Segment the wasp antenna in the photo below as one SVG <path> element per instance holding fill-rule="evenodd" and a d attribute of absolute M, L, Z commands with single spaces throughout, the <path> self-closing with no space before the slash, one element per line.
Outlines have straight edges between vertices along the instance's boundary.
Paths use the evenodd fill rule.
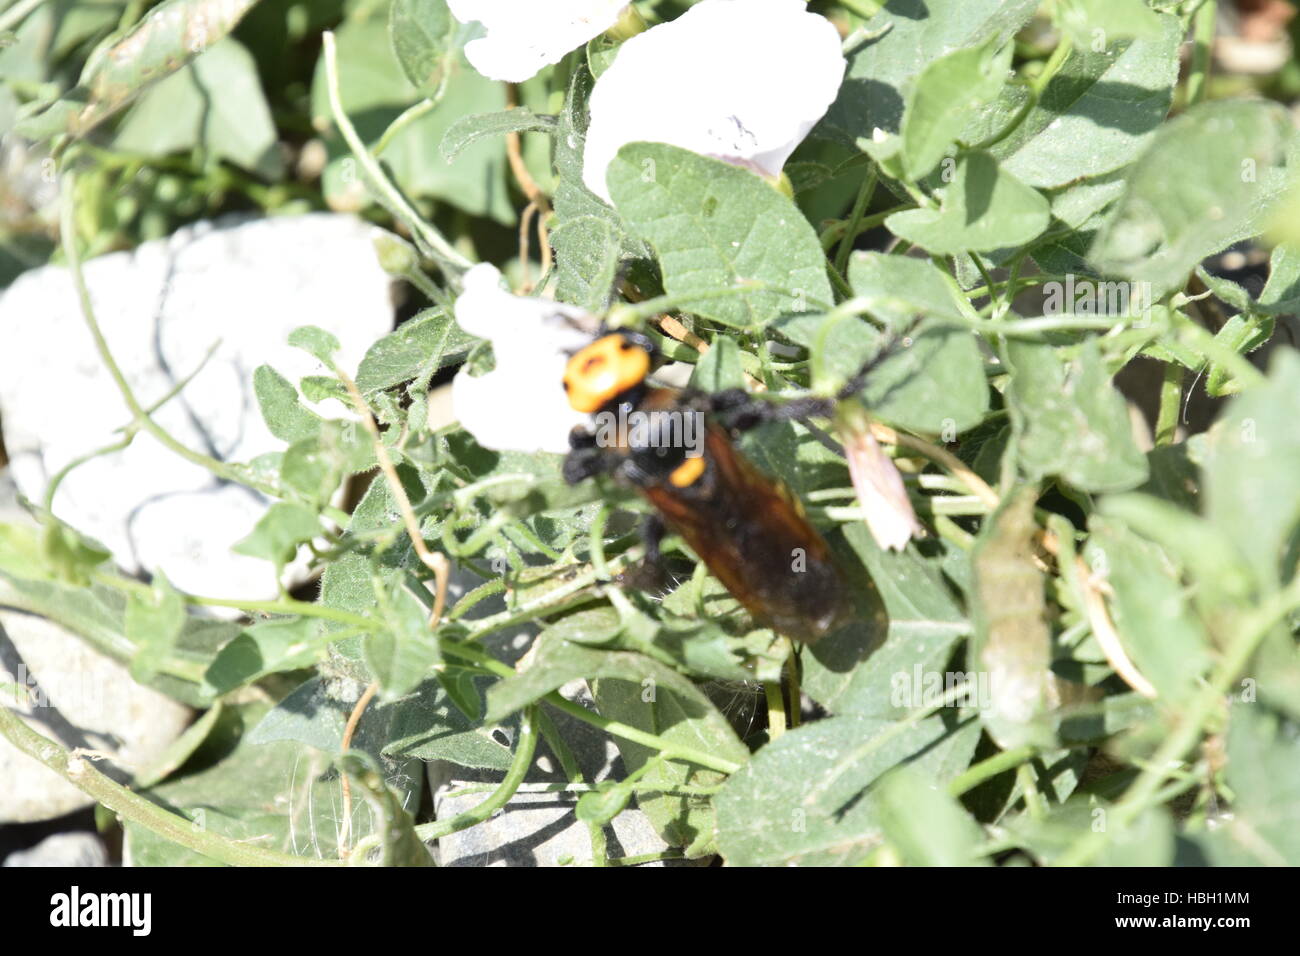
<path fill-rule="evenodd" d="M 889 333 L 876 353 L 862 365 L 837 393 L 837 399 L 843 401 L 855 396 L 863 390 L 869 377 L 881 364 L 900 351 L 912 333 L 923 319 L 923 315 L 917 313 L 904 326 Z"/>

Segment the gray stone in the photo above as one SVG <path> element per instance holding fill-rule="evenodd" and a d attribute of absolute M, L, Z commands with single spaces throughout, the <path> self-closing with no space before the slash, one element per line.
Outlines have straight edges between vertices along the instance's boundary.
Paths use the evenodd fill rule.
<path fill-rule="evenodd" d="M 30 849 L 9 854 L 2 864 L 7 867 L 108 867 L 108 855 L 104 844 L 96 834 L 81 831 L 51 835 Z"/>
<path fill-rule="evenodd" d="M 317 360 L 285 342 L 291 330 L 307 323 L 327 329 L 341 340 L 341 366 L 355 369 L 367 348 L 393 326 L 389 277 L 380 269 L 371 245 L 371 227 L 349 215 L 317 214 L 222 224 L 202 223 L 133 250 L 99 257 L 84 266 L 96 313 L 111 351 L 143 405 L 155 403 L 195 370 L 199 373 L 153 417 L 185 445 L 226 461 L 244 461 L 285 448 L 264 426 L 252 388 L 256 367 L 268 363 L 295 384 L 305 375 L 326 373 Z M 53 510 L 60 518 L 106 545 L 126 571 L 150 573 L 161 567 L 178 587 L 197 593 L 265 600 L 278 594 L 271 563 L 231 553 L 231 546 L 248 534 L 269 503 L 261 495 L 223 481 L 141 433 L 128 448 L 98 457 L 73 471 L 59 489 Z M 40 502 L 50 478 L 70 461 L 113 442 L 130 417 L 83 320 L 68 269 L 52 266 L 23 273 L 0 298 L 0 407 L 13 477 L 24 496 Z M 335 418 L 345 411 L 333 400 L 322 410 Z"/>
<path fill-rule="evenodd" d="M 34 728 L 69 748 L 81 748 L 107 755 L 98 767 L 122 780 L 150 765 L 183 730 L 192 716 L 189 709 L 154 691 L 134 683 L 125 667 L 92 649 L 84 640 L 50 621 L 21 612 L 0 608 L 0 682 L 27 688 L 19 700 L 7 693 L 0 694 L 0 706 L 14 706 Z M 0 823 L 31 822 L 54 818 L 92 804 L 92 799 L 56 774 L 0 738 Z M 0 470 L 0 523 L 31 525 L 32 521 L 15 503 L 13 486 L 7 470 Z"/>
<path fill-rule="evenodd" d="M 25 695 L 4 694 L 3 705 L 15 708 L 30 726 L 67 748 L 87 751 L 100 770 L 123 781 L 153 764 L 190 722 L 192 711 L 164 695 L 134 682 L 125 667 L 93 650 L 85 641 L 48 620 L 20 612 L 0 610 L 0 682 L 26 688 Z M 54 818 L 93 804 L 92 799 L 46 767 L 0 739 L 0 823 L 31 822 Z"/>
<path fill-rule="evenodd" d="M 593 851 L 589 827 L 574 814 L 579 793 L 554 789 L 567 783 L 558 761 L 542 741 L 524 783 L 512 799 L 485 822 L 442 838 L 437 842 L 437 857 L 441 866 L 553 866 L 591 863 Z M 480 787 L 498 784 L 505 774 L 488 771 L 474 771 L 442 760 L 427 765 L 436 819 L 449 819 L 475 807 L 490 795 Z M 548 711 L 589 782 L 619 779 L 626 775 L 616 744 L 608 735 L 586 723 L 553 711 Z M 632 804 L 605 828 L 608 857 L 629 857 L 664 852 L 668 848 L 645 815 Z M 511 660 L 527 648 L 531 635 L 527 630 L 513 636 L 493 638 L 495 655 Z M 564 696 L 590 706 L 585 682 L 578 680 L 561 689 Z"/>

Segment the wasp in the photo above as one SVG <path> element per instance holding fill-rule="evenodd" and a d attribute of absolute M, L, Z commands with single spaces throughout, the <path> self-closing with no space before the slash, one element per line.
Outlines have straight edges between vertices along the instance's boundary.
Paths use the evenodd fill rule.
<path fill-rule="evenodd" d="M 777 404 L 735 388 L 713 393 L 654 386 L 648 381 L 659 355 L 653 340 L 638 332 L 622 330 L 605 333 L 570 357 L 562 381 L 572 408 L 592 415 L 599 428 L 576 427 L 570 435 L 571 449 L 564 461 L 563 476 L 571 485 L 603 473 L 638 491 L 657 513 L 646 527 L 647 561 L 657 559 L 659 541 L 668 528 L 677 533 L 760 625 L 809 644 L 842 626 L 853 610 L 845 580 L 825 539 L 809 522 L 799 501 L 783 483 L 759 470 L 736 446 L 733 438 L 762 422 L 832 416 L 837 401 L 860 390 L 869 367 L 865 367 L 832 399 L 808 397 Z"/>

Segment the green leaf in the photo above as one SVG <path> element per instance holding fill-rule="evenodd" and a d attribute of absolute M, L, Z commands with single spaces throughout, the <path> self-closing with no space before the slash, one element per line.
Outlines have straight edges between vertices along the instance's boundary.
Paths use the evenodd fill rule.
<path fill-rule="evenodd" d="M 169 0 L 155 7 L 125 35 L 115 34 L 98 46 L 85 63 L 76 87 L 66 98 L 55 102 L 43 115 L 31 118 L 33 132 L 40 127 L 47 134 L 55 131 L 81 137 L 131 102 L 146 89 L 184 67 L 191 60 L 211 49 L 237 25 L 258 0 Z"/>
<path fill-rule="evenodd" d="M 367 635 L 364 646 L 365 659 L 385 696 L 390 699 L 404 695 L 415 689 L 442 658 L 437 637 L 429 622 L 429 611 L 419 599 L 397 581 L 388 586 L 376 579 L 374 586 L 385 628 Z"/>
<path fill-rule="evenodd" d="M 1284 242 L 1275 247 L 1271 253 L 1269 277 L 1257 303 L 1258 307 L 1272 314 L 1294 314 L 1300 311 L 1300 245 Z"/>
<path fill-rule="evenodd" d="M 609 167 L 608 181 L 615 204 L 630 226 L 652 246 L 662 267 L 666 292 L 686 298 L 693 293 L 734 289 L 736 294 L 682 302 L 681 308 L 735 327 L 757 329 L 787 314 L 828 308 L 833 298 L 826 272 L 826 261 L 816 234 L 792 202 L 759 177 L 749 171 L 669 145 L 635 143 L 624 146 Z"/>
<path fill-rule="evenodd" d="M 1300 737 L 1295 724 L 1257 704 L 1236 703 L 1231 710 L 1227 743 L 1227 783 L 1235 795 L 1230 817 L 1218 821 L 1218 827 L 1199 839 L 1214 866 L 1294 866 L 1300 863 Z"/>
<path fill-rule="evenodd" d="M 338 763 L 341 770 L 348 775 L 375 812 L 376 820 L 373 832 L 381 838 L 377 863 L 381 866 L 403 866 L 432 867 L 434 863 L 428 849 L 416 834 L 413 817 L 403 805 L 403 798 L 387 785 L 380 769 L 374 760 L 362 752 L 352 752 L 339 757 Z"/>
<path fill-rule="evenodd" d="M 716 392 L 731 388 L 745 388 L 745 381 L 740 349 L 733 338 L 720 334 L 714 340 L 709 349 L 700 359 L 693 370 L 690 380 L 690 387 L 707 392 Z"/>
<path fill-rule="evenodd" d="M 1228 100 L 1199 104 L 1163 126 L 1128 174 L 1124 192 L 1089 253 L 1089 259 L 1103 272 L 1153 284 L 1153 299 L 1181 285 L 1198 262 L 1237 240 L 1259 232 L 1281 187 L 1281 169 L 1292 127 L 1283 108 L 1263 101 Z M 1171 168 L 1180 170 L 1177 176 L 1168 175 Z"/>
<path fill-rule="evenodd" d="M 978 724 L 972 718 L 954 726 L 937 714 L 909 726 L 867 716 L 832 717 L 793 729 L 766 746 L 729 779 L 715 799 L 719 849 L 730 866 L 804 865 L 845 866 L 862 863 L 882 842 L 881 800 L 873 784 L 891 768 L 908 763 L 929 779 L 941 783 L 951 779 L 968 764 L 978 738 Z"/>
<path fill-rule="evenodd" d="M 1053 693 L 1051 667 L 1051 635 L 1047 624 L 1044 576 L 1034 564 L 1034 538 L 1038 530 L 1034 519 L 1035 487 L 1023 485 L 985 522 L 973 555 L 975 604 L 975 638 L 970 649 L 974 670 L 988 673 L 989 705 L 980 709 L 980 719 L 992 739 L 1004 750 L 1026 745 L 1048 748 L 1055 742 L 1050 716 Z"/>
<path fill-rule="evenodd" d="M 1012 134 L 990 148 L 1006 170 L 1030 186 L 1054 188 L 1114 172 L 1133 160 L 1149 141 L 1168 113 L 1179 68 L 1178 48 L 1184 34 L 1178 18 L 1150 13 L 1158 28 L 1152 35 L 1130 40 L 1113 33 L 1103 51 L 1093 51 L 1091 38 L 1073 51 Z M 984 120 L 977 136 L 995 135 L 1015 119 L 1029 94 L 1021 87 L 1008 87 L 997 107 Z"/>
<path fill-rule="evenodd" d="M 460 48 L 458 40 L 464 29 L 450 13 L 445 0 L 394 0 L 389 11 L 388 31 L 394 53 L 407 79 L 422 95 L 429 96 L 437 91 L 445 75 L 455 64 L 453 57 Z"/>
<path fill-rule="evenodd" d="M 222 648 L 204 675 L 205 684 L 218 696 L 274 673 L 308 667 L 315 663 L 324 648 L 319 620 L 307 618 L 290 618 L 269 621 L 248 626 L 233 640 Z"/>
<path fill-rule="evenodd" d="M 1232 316 L 1215 334 L 1215 341 L 1226 348 L 1243 355 L 1256 350 L 1271 339 L 1275 324 L 1272 316 L 1259 316 L 1253 310 Z M 1219 363 L 1212 363 L 1206 381 L 1206 390 L 1211 396 L 1218 397 L 1239 391 L 1241 387 L 1230 371 Z M 1221 288 L 1214 291 L 1220 295 Z"/>
<path fill-rule="evenodd" d="M 897 336 L 919 317 L 932 317 L 909 331 L 906 344 L 894 342 L 894 353 L 873 370 L 861 395 L 877 417 L 899 427 L 931 435 L 954 435 L 980 423 L 989 407 L 989 389 L 977 337 L 957 322 L 961 316 L 952 285 L 935 265 L 927 260 L 869 252 L 855 254 L 849 266 L 849 279 L 855 295 L 873 318 L 883 321 Z M 813 368 L 831 381 L 817 383 L 825 388 L 845 382 L 889 340 L 866 321 L 847 319 L 825 326 L 826 317 L 809 315 L 781 322 L 777 329 L 785 336 L 813 351 Z"/>
<path fill-rule="evenodd" d="M 422 380 L 443 368 L 463 359 L 476 339 L 461 330 L 451 317 L 439 309 L 430 307 L 373 344 L 361 363 L 356 376 L 357 385 L 365 394 L 385 389 L 413 380 Z"/>
<path fill-rule="evenodd" d="M 259 520 L 250 534 L 234 545 L 233 550 L 237 553 L 267 560 L 282 565 L 292 561 L 301 545 L 322 534 L 322 527 L 315 511 L 302 505 L 286 502 L 275 502 Z"/>
<path fill-rule="evenodd" d="M 287 341 L 289 345 L 307 352 L 328 365 L 332 362 L 334 353 L 338 351 L 341 347 L 339 340 L 331 333 L 316 326 L 309 325 L 296 328 L 289 335 Z"/>
<path fill-rule="evenodd" d="M 452 703 L 441 680 L 423 682 L 416 693 L 392 704 L 393 715 L 383 742 L 383 753 L 415 757 L 424 761 L 447 760 L 464 767 L 503 771 L 511 765 L 512 749 L 497 738 L 505 736 L 501 729 L 466 717 L 462 706 Z M 473 692 L 481 710 L 482 690 L 476 686 Z"/>
<path fill-rule="evenodd" d="M 826 638 L 804 651 L 803 686 L 807 693 L 836 715 L 853 713 L 895 718 L 933 702 L 926 694 L 926 679 L 937 674 L 940 679 L 958 641 L 970 632 L 967 616 L 944 577 L 941 556 L 923 556 L 914 546 L 898 552 L 880 549 L 862 522 L 844 526 L 844 533 L 883 599 L 884 615 L 878 619 L 862 614 L 852 626 Z"/>
<path fill-rule="evenodd" d="M 1006 80 L 1012 47 L 1006 44 L 1000 52 L 995 46 L 958 49 L 929 63 L 916 80 L 909 97 L 901 128 L 903 168 L 911 179 L 919 179 L 931 170 L 948 152 L 969 120 L 971 112 L 996 97 Z"/>
<path fill-rule="evenodd" d="M 1199 688 L 1213 661 L 1208 635 L 1190 603 L 1178 569 L 1159 547 L 1142 540 L 1120 524 L 1094 515 L 1090 521 L 1091 538 L 1083 553 L 1094 573 L 1105 577 L 1113 596 L 1109 606 L 1121 641 L 1137 669 L 1157 689 L 1160 704 L 1175 709 Z"/>
<path fill-rule="evenodd" d="M 1238 603 L 1247 599 L 1251 590 L 1251 577 L 1233 540 L 1226 532 L 1190 511 L 1146 494 L 1131 493 L 1105 496 L 1097 508 L 1101 514 L 1118 519 L 1134 531 L 1159 545 L 1192 575 L 1197 583 L 1197 594 L 1210 606 L 1226 603 Z"/>
<path fill-rule="evenodd" d="M 939 191 L 942 196 L 939 210 L 917 209 L 895 213 L 886 220 L 887 227 L 897 235 L 936 254 L 945 255 L 994 250 L 1027 243 L 1047 229 L 1050 207 L 1044 196 L 998 166 L 997 161 L 987 152 L 974 151 L 964 155 L 958 164 L 953 181 Z"/>
<path fill-rule="evenodd" d="M 955 50 L 987 46 L 997 48 L 1012 38 L 1037 9 L 1038 0 L 893 0 L 865 25 L 871 37 L 850 54 L 848 67 L 839 95 L 816 132 L 852 146 L 859 137 L 870 138 L 873 127 L 894 133 L 900 132 L 907 89 L 930 63 Z"/>
<path fill-rule="evenodd" d="M 505 86 L 485 78 L 460 63 L 459 57 L 452 59 L 438 107 L 415 118 L 391 138 L 380 157 L 398 186 L 409 196 L 437 198 L 473 216 L 486 216 L 502 224 L 514 224 L 516 215 L 507 187 L 508 168 L 504 141 L 484 139 L 470 145 L 450 164 L 443 159 L 438 147 L 453 122 L 462 116 L 506 109 Z M 341 101 L 363 142 L 375 146 L 393 121 L 423 94 L 408 81 L 392 52 L 387 24 L 378 19 L 358 17 L 346 20 L 336 32 Z M 321 180 L 327 200 L 336 209 L 360 209 L 369 200 L 352 154 L 335 130 L 325 140 L 331 156 Z M 312 119 L 319 129 L 331 128 L 332 122 L 322 60 L 318 62 L 312 85 Z"/>
<path fill-rule="evenodd" d="M 469 145 L 484 137 L 524 132 L 544 132 L 553 134 L 558 126 L 556 117 L 548 115 L 538 115 L 524 106 L 493 113 L 465 116 L 455 122 L 447 131 L 441 143 L 441 151 L 446 161 L 451 162 Z"/>
<path fill-rule="evenodd" d="M 1106 38 L 1158 37 L 1163 33 L 1168 22 L 1177 18 L 1157 14 L 1142 0 L 1063 0 L 1057 11 L 1057 23 L 1068 33 L 1076 47 L 1086 49 L 1099 40 L 1105 42 Z"/>
<path fill-rule="evenodd" d="M 471 723 L 477 723 L 483 717 L 483 702 L 472 671 L 464 668 L 448 667 L 435 676 L 447 696 Z"/>
<path fill-rule="evenodd" d="M 312 858 L 338 859 L 344 823 L 340 776 L 333 769 L 336 753 L 322 753 L 294 741 L 253 743 L 248 732 L 266 713 L 268 706 L 260 702 L 225 707 L 217 725 L 199 750 L 192 771 L 144 791 L 146 797 L 191 820 L 193 824 L 237 841 L 255 841 L 258 846 Z M 137 866 L 210 865 L 211 861 L 169 842 L 133 824 L 126 825 L 130 861 Z M 385 783 L 394 790 L 403 806 L 418 806 L 424 777 L 410 761 L 385 762 Z M 368 835 L 382 833 L 379 816 L 367 800 L 354 799 L 349 827 L 352 843 Z"/>
<path fill-rule="evenodd" d="M 878 794 L 880 823 L 886 839 L 900 854 L 905 864 L 917 866 L 969 866 L 981 861 L 975 848 L 982 842 L 982 832 L 975 820 L 944 790 L 905 764 L 893 771 L 881 781 Z"/>
<path fill-rule="evenodd" d="M 589 684 L 599 712 L 603 716 L 658 735 L 673 744 L 700 750 L 740 764 L 749 759 L 749 752 L 726 719 L 703 691 L 674 671 L 642 657 L 630 671 L 624 661 L 618 665 L 627 677 L 603 676 Z M 668 845 L 682 847 L 688 859 L 716 853 L 714 808 L 708 797 L 673 793 L 679 787 L 706 788 L 723 783 L 723 775 L 685 762 L 664 760 L 660 752 L 620 738 L 615 738 L 626 770 L 634 774 L 650 763 L 638 782 L 643 789 L 636 802 Z"/>
<path fill-rule="evenodd" d="M 160 570 L 155 575 L 148 595 L 133 590 L 128 597 L 125 615 L 125 629 L 127 638 L 137 645 L 138 650 L 132 659 L 130 669 L 133 678 L 144 684 L 154 677 L 172 654 L 186 622 L 187 616 L 183 599 Z"/>
<path fill-rule="evenodd" d="M 550 235 L 556 258 L 557 293 L 560 300 L 599 313 L 608 307 L 615 293 L 619 266 L 622 260 L 622 233 L 603 216 L 579 216 L 561 222 Z"/>
<path fill-rule="evenodd" d="M 1300 521 L 1300 435 L 1295 426 L 1300 417 L 1300 356 L 1292 349 L 1278 349 L 1274 354 L 1267 382 L 1234 398 L 1219 424 L 1209 433 L 1204 468 L 1205 515 L 1219 531 L 1233 541 L 1254 572 L 1257 586 L 1269 591 L 1282 579 L 1282 564 Z"/>
<path fill-rule="evenodd" d="M 57 520 L 53 515 L 44 515 L 45 524 L 41 532 L 41 566 L 48 569 L 56 579 L 64 583 L 79 586 L 88 585 L 95 568 L 111 559 L 111 552 L 96 540 L 80 533 L 69 525 Z"/>
<path fill-rule="evenodd" d="M 583 822 L 603 826 L 607 824 L 626 808 L 632 797 L 631 787 L 612 786 L 604 790 L 584 793 L 579 799 L 575 808 L 575 816 Z"/>
<path fill-rule="evenodd" d="M 1111 383 L 1095 339 L 1084 343 L 1075 358 L 1065 363 L 1050 345 L 1010 340 L 1006 347 L 1007 363 L 1012 375 L 1007 397 L 1015 428 L 1019 467 L 1032 478 L 1057 476 L 1077 488 L 1093 491 L 1123 491 L 1137 486 L 1147 479 L 1147 461 L 1135 444 L 1126 404 Z"/>
<path fill-rule="evenodd" d="M 317 435 L 294 442 L 284 453 L 280 466 L 280 477 L 286 485 L 298 491 L 310 502 L 322 507 L 330 502 L 346 477 L 368 470 L 375 465 L 374 449 L 367 432 L 353 422 L 324 421 Z"/>
<path fill-rule="evenodd" d="M 112 142 L 116 149 L 156 158 L 200 148 L 214 160 L 223 159 L 265 178 L 280 178 L 283 164 L 277 145 L 277 131 L 260 84 L 256 63 L 247 50 L 235 40 L 229 37 L 216 44 L 192 62 L 150 88 L 137 101 L 118 128 Z"/>
<path fill-rule="evenodd" d="M 321 418 L 301 404 L 297 391 L 291 383 L 268 365 L 261 365 L 254 372 L 254 389 L 263 418 L 272 434 L 283 441 L 291 443 L 303 439 L 315 437 L 321 428 Z"/>

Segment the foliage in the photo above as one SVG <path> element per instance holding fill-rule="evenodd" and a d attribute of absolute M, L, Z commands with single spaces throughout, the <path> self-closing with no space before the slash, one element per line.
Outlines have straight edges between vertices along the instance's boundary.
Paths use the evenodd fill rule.
<path fill-rule="evenodd" d="M 61 2 L 38 5 L 0 52 L 0 114 L 63 175 L 67 262 L 169 233 L 177 224 L 230 208 L 355 210 L 398 233 L 383 261 L 428 299 L 425 310 L 374 345 L 358 369 L 334 368 L 329 337 L 303 329 L 294 342 L 329 363 L 332 376 L 291 383 L 269 366 L 256 370 L 256 398 L 284 456 L 257 469 L 212 463 L 278 499 L 239 550 L 282 567 L 309 544 L 320 592 L 309 601 L 233 602 L 254 619 L 219 625 L 191 613 L 211 599 L 120 577 L 97 546 L 47 514 L 40 535 L 0 524 L 0 603 L 48 615 L 131 666 L 134 677 L 207 711 L 160 777 L 140 783 L 154 810 L 126 805 L 128 840 L 136 863 L 211 860 L 156 819 L 179 812 L 232 842 L 263 833 L 283 856 L 425 864 L 420 841 L 478 821 L 512 794 L 540 736 L 564 764 L 568 748 L 542 716 L 556 707 L 611 733 L 632 776 L 613 790 L 590 785 L 578 813 L 595 827 L 638 805 L 673 848 L 738 864 L 1300 863 L 1297 727 L 1300 723 L 1300 357 L 1270 336 L 1299 300 L 1296 246 L 1277 243 L 1265 287 L 1246 288 L 1199 267 L 1241 240 L 1267 241 L 1294 184 L 1297 138 L 1285 109 L 1266 98 L 1213 98 L 1201 47 L 1180 85 L 1179 42 L 1215 8 L 1197 0 L 1114 3 L 957 0 L 812 3 L 846 35 L 847 73 L 837 101 L 790 161 L 784 183 L 670 145 L 630 143 L 609 167 L 610 208 L 581 182 L 587 96 L 620 37 L 604 35 L 515 87 L 477 75 L 462 55 L 468 38 L 440 0 Z M 438 371 L 488 356 L 455 322 L 452 302 L 468 259 L 497 262 L 515 284 L 644 328 L 709 388 L 758 383 L 774 398 L 831 393 L 887 341 L 908 337 L 862 392 L 929 534 L 900 553 L 881 551 L 863 526 L 843 457 L 803 422 L 764 425 L 740 444 L 802 497 L 843 564 L 859 614 L 844 629 L 802 649 L 761 628 L 699 567 L 659 594 L 610 583 L 640 557 L 628 516 L 644 507 L 609 485 L 563 483 L 557 457 L 485 450 L 455 424 L 430 427 L 427 392 Z M 503 772 L 506 780 L 475 820 L 414 819 L 426 759 Z M 757 730 L 719 704 L 718 681 L 775 686 L 795 667 L 820 718 L 793 726 L 777 692 Z M 5 224 L 0 246 L 6 276 L 52 251 L 47 226 Z M 1144 368 L 1162 383 L 1153 428 L 1135 425 L 1115 376 Z M 440 555 L 478 582 L 429 626 Z M 1179 427 L 1185 399 L 1206 390 L 1222 407 L 1200 434 Z M 518 668 L 504 662 L 493 636 L 528 623 L 538 634 Z M 324 421 L 299 401 L 299 394 L 350 399 L 358 416 Z M 350 515 L 332 507 L 344 484 L 376 476 Z M 564 701 L 558 689 L 587 679 L 594 711 Z M 642 0 L 636 8 L 651 23 L 685 6 Z M 372 683 L 379 694 L 347 735 L 347 718 Z M 679 568 L 695 557 L 672 538 L 665 547 Z M 206 16 L 208 33 L 196 49 L 186 26 Z M 311 154 L 324 156 L 318 180 L 300 171 Z M 336 795 L 351 780 L 346 822 Z"/>

